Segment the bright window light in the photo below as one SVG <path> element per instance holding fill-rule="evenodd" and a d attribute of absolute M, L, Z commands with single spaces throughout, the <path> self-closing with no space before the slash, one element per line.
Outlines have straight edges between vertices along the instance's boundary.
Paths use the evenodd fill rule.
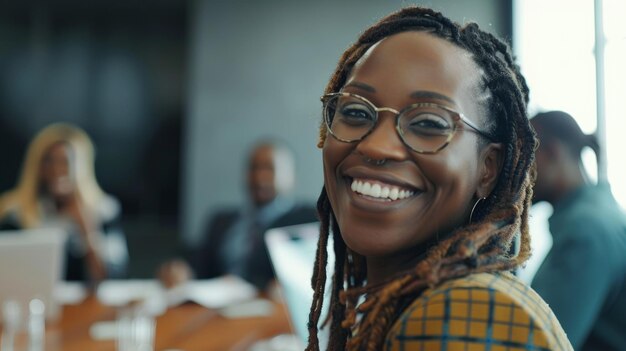
<path fill-rule="evenodd" d="M 584 132 L 591 133 L 596 130 L 595 63 L 593 52 L 594 44 L 594 33 L 593 0 L 578 1 L 576 6 L 571 6 L 571 0 L 517 0 L 515 4 L 514 50 L 531 91 L 529 110 L 531 116 L 541 111 L 554 110 L 563 110 L 576 118 Z"/>
<path fill-rule="evenodd" d="M 529 109 L 531 116 L 541 111 L 562 110 L 572 115 L 585 133 L 595 133 L 597 126 L 596 75 L 595 67 L 594 0 L 579 0 L 573 7 L 571 0 L 515 0 L 514 5 L 514 50 L 531 91 Z M 626 148 L 626 123 L 624 101 L 626 94 L 626 24 L 622 17 L 626 12 L 626 0 L 603 0 L 603 22 L 606 41 L 604 66 L 605 72 L 605 90 L 606 142 L 608 178 L 615 196 L 622 207 L 626 207 L 626 163 L 623 159 L 623 152 Z M 596 161 L 592 152 L 588 150 L 583 153 L 583 161 L 592 179 L 597 177 Z"/>
<path fill-rule="evenodd" d="M 604 0 L 604 30 L 606 39 L 605 56 L 605 77 L 607 138 L 606 143 L 608 176 L 613 192 L 621 206 L 626 208 L 626 159 L 624 155 L 626 148 L 626 57 L 626 21 L 623 20 L 626 13 L 626 1 L 620 0 Z"/>
<path fill-rule="evenodd" d="M 542 111 L 561 110 L 571 114 L 577 121 L 585 133 L 595 133 L 597 128 L 596 72 L 594 0 L 578 0 L 574 6 L 571 0 L 514 0 L 514 51 L 530 89 L 529 116 Z M 604 34 L 604 90 L 606 140 L 600 145 L 605 145 L 607 156 L 607 177 L 617 201 L 626 209 L 626 162 L 623 155 L 626 148 L 626 63 L 626 21 L 622 20 L 626 12 L 626 0 L 597 0 L 603 7 L 602 25 Z M 521 273 L 522 279 L 529 281 L 546 253 L 550 243 L 548 229 L 545 222 L 552 210 L 547 206 L 533 206 L 530 222 L 534 255 L 528 263 L 526 271 Z M 597 160 L 592 150 L 583 150 L 583 162 L 592 180 L 597 180 Z"/>

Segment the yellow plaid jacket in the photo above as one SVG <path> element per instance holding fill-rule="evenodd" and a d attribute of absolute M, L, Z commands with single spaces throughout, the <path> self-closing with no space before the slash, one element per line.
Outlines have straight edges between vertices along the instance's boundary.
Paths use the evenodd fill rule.
<path fill-rule="evenodd" d="M 395 323 L 387 336 L 385 351 L 428 351 L 432 350 L 463 351 L 480 351 L 484 350 L 499 351 L 536 350 L 572 350 L 572 347 L 558 321 L 546 303 L 528 286 L 522 283 L 509 273 L 481 273 L 449 281 L 426 291 L 409 306 Z"/>

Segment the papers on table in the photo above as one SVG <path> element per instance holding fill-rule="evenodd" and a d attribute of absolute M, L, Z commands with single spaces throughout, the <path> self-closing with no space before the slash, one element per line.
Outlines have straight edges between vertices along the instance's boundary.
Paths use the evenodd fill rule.
<path fill-rule="evenodd" d="M 98 300 L 103 304 L 109 306 L 122 307 L 131 304 L 137 305 L 137 308 L 142 310 L 146 313 L 152 315 L 159 315 L 165 312 L 168 306 L 166 298 L 166 291 L 158 280 L 108 280 L 101 283 L 98 287 L 96 293 Z"/>
<path fill-rule="evenodd" d="M 225 317 L 231 319 L 241 318 L 264 317 L 269 316 L 273 314 L 275 308 L 273 303 L 265 299 L 255 299 L 235 304 L 231 304 L 220 309 L 220 314 Z"/>
<path fill-rule="evenodd" d="M 102 304 L 110 306 L 123 306 L 132 302 L 136 302 L 163 296 L 165 291 L 157 280 L 108 280 L 101 283 L 97 289 L 97 298 Z"/>
<path fill-rule="evenodd" d="M 165 289 L 158 280 L 108 280 L 101 283 L 98 287 L 96 295 L 99 301 L 104 305 L 120 307 L 135 303 L 147 313 L 153 315 L 161 315 L 167 308 L 176 306 L 186 302 L 192 302 L 211 309 L 219 309 L 221 314 L 228 318 L 235 318 L 270 315 L 273 310 L 272 304 L 268 301 L 256 298 L 257 290 L 249 283 L 239 278 L 232 276 L 228 276 L 206 280 L 195 280 L 169 290 Z M 54 297 L 59 304 L 68 305 L 80 304 L 87 296 L 87 290 L 83 284 L 76 282 L 62 282 L 54 289 Z"/>
<path fill-rule="evenodd" d="M 53 291 L 53 297 L 58 304 L 63 305 L 73 305 L 80 304 L 87 296 L 87 290 L 83 284 L 79 282 L 69 282 L 63 281 L 58 283 L 55 287 Z"/>
<path fill-rule="evenodd" d="M 172 307 L 188 301 L 213 309 L 219 309 L 227 306 L 254 298 L 257 294 L 257 290 L 250 284 L 236 277 L 229 276 L 214 279 L 191 281 L 169 290 L 164 289 L 158 280 L 111 280 L 101 283 L 97 291 L 97 297 L 103 304 L 113 306 L 123 306 L 133 302 L 139 302 L 150 312 L 156 314 L 163 313 L 168 307 Z"/>
<path fill-rule="evenodd" d="M 186 301 L 194 302 L 208 308 L 218 309 L 254 298 L 257 294 L 256 288 L 247 282 L 234 276 L 229 276 L 207 280 L 192 281 L 173 289 L 167 291 L 168 305 L 176 305 Z"/>

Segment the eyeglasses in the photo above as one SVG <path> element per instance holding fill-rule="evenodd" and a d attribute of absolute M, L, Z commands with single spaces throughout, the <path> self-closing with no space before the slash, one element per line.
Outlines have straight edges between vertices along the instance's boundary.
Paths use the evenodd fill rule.
<path fill-rule="evenodd" d="M 396 114 L 396 129 L 401 139 L 409 148 L 418 153 L 429 154 L 437 153 L 448 145 L 455 133 L 460 120 L 468 126 L 475 132 L 489 140 L 494 141 L 487 133 L 481 130 L 472 122 L 463 115 L 447 107 L 434 103 L 418 103 L 408 106 L 400 111 L 387 107 L 377 107 L 367 99 L 355 94 L 342 92 L 327 94 L 322 97 L 324 119 L 327 127 L 333 137 L 340 141 L 348 143 L 361 141 L 370 134 L 377 124 L 380 112 L 390 112 Z"/>

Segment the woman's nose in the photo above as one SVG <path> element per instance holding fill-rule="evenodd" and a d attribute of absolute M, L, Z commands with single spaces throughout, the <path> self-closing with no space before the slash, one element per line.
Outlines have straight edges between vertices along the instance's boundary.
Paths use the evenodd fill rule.
<path fill-rule="evenodd" d="M 368 158 L 375 160 L 393 160 L 402 161 L 408 157 L 408 150 L 401 139 L 396 128 L 396 117 L 391 113 L 385 113 L 386 116 L 380 116 L 377 124 L 371 132 L 362 140 L 357 145 L 356 150 Z"/>

